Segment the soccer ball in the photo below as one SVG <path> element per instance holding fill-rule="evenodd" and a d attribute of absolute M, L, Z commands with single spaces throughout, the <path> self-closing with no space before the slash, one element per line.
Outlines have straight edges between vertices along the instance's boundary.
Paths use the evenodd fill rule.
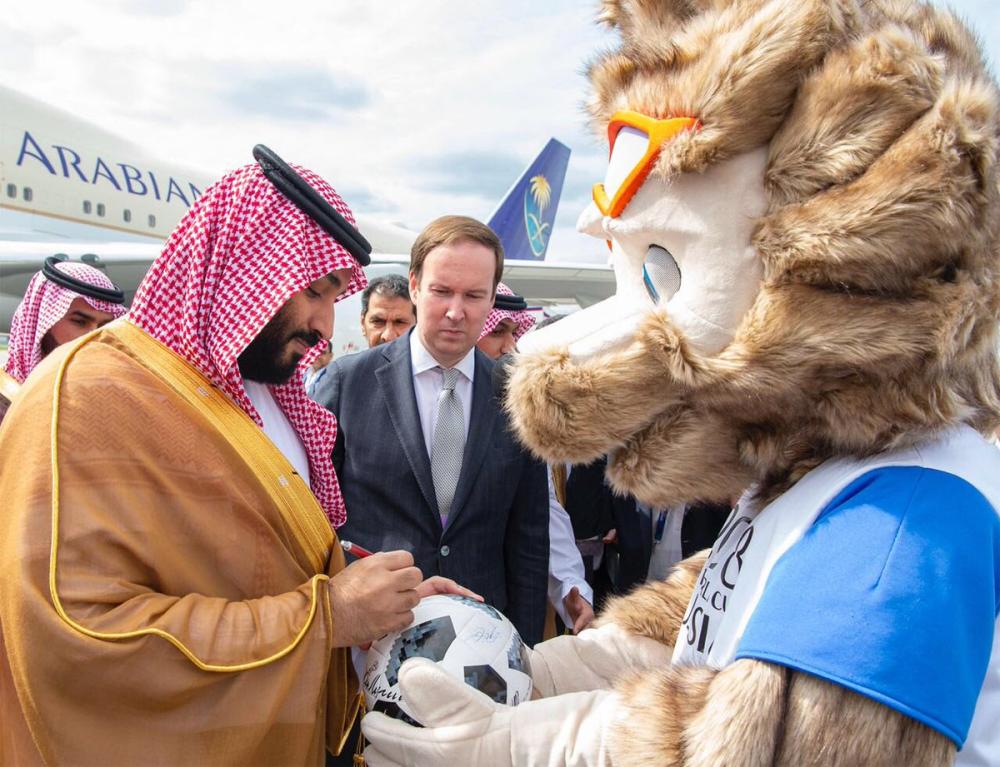
<path fill-rule="evenodd" d="M 448 672 L 501 704 L 516 705 L 530 698 L 532 687 L 527 649 L 512 623 L 495 608 L 472 599 L 456 595 L 435 595 L 423 599 L 414 610 L 414 621 L 400 632 L 387 635 L 374 642 L 369 650 L 362 682 L 368 708 L 419 726 L 403 699 L 398 686 L 398 673 L 403 662 L 412 657 L 429 658 Z"/>

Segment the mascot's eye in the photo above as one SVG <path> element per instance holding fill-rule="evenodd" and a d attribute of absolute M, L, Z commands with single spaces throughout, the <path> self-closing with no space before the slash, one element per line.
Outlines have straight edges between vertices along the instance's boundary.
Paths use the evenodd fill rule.
<path fill-rule="evenodd" d="M 661 300 L 668 300 L 679 290 L 681 282 L 681 275 L 678 265 L 667 249 L 657 245 L 650 245 L 647 251 L 643 267 L 643 277 L 646 288 L 653 301 L 657 303 Z"/>

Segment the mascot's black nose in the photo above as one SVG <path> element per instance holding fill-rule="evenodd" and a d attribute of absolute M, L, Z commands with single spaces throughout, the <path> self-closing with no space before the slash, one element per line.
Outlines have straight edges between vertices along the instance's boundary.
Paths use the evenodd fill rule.
<path fill-rule="evenodd" d="M 508 353 L 497 359 L 492 372 L 492 381 L 494 393 L 497 400 L 502 403 L 505 400 L 508 383 L 514 362 L 514 354 Z"/>

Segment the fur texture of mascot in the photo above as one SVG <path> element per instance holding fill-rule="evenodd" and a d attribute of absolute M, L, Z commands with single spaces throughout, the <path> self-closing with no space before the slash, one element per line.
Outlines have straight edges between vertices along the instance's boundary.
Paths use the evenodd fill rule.
<path fill-rule="evenodd" d="M 972 34 L 946 10 L 911 0 L 606 0 L 602 18 L 620 33 L 621 45 L 591 63 L 591 117 L 610 144 L 607 174 L 579 228 L 610 242 L 617 281 L 617 296 L 525 338 L 509 381 L 508 404 L 521 440 L 548 462 L 588 462 L 607 453 L 611 484 L 654 506 L 743 495 L 712 551 L 681 564 L 665 582 L 647 585 L 609 605 L 593 630 L 543 643 L 531 654 L 538 699 L 512 708 L 497 705 L 422 660 L 409 661 L 400 674 L 403 695 L 426 727 L 420 730 L 375 714 L 365 718 L 369 765 L 572 765 L 630 767 L 750 765 L 1000 765 L 1000 453 L 983 439 L 1000 424 L 996 330 L 1000 305 L 1000 202 L 997 171 L 1000 99 Z"/>

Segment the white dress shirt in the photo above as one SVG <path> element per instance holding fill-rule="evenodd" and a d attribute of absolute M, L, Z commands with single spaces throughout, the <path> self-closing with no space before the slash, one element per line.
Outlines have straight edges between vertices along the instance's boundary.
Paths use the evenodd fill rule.
<path fill-rule="evenodd" d="M 586 582 L 583 561 L 579 550 L 576 545 L 571 519 L 568 514 L 558 501 L 550 472 L 548 472 L 549 502 L 550 519 L 549 524 L 550 546 L 548 592 L 549 601 L 567 627 L 572 627 L 573 621 L 569 618 L 563 601 L 573 587 L 577 587 L 582 597 L 593 607 L 594 600 L 592 587 Z"/>
<path fill-rule="evenodd" d="M 419 416 L 428 457 L 431 455 L 438 408 L 438 399 L 443 387 L 443 374 L 440 369 L 440 365 L 426 349 L 420 339 L 418 326 L 410 334 L 410 351 L 413 382 Z M 475 368 L 475 346 L 455 367 L 460 373 L 455 388 L 455 392 L 462 404 L 466 441 L 468 438 L 472 406 L 472 386 Z"/>
<path fill-rule="evenodd" d="M 320 380 L 326 375 L 328 369 L 326 366 L 315 370 L 311 368 L 306 374 L 304 381 L 304 385 L 309 396 L 311 397 Z"/>
<path fill-rule="evenodd" d="M 685 504 L 663 509 L 659 508 L 649 508 L 651 527 L 652 548 L 646 581 L 661 581 L 665 579 L 673 567 L 683 559 L 682 540 L 682 528 L 687 508 Z M 665 513 L 665 520 L 660 539 L 656 539 L 656 529 L 660 513 Z"/>
<path fill-rule="evenodd" d="M 268 437 L 284 455 L 295 470 L 310 487 L 310 474 L 307 454 L 301 440 L 286 416 L 277 403 L 267 385 L 259 382 L 244 380 L 244 387 L 252 403 L 263 421 L 263 430 Z"/>

